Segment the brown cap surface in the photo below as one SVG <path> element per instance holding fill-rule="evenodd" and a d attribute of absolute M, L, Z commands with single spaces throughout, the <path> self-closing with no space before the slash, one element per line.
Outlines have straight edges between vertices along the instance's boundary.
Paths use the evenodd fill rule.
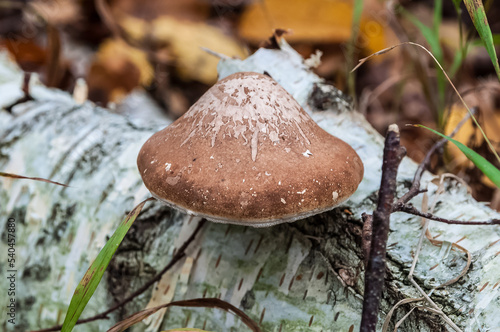
<path fill-rule="evenodd" d="M 171 125 L 152 136 L 143 146 L 138 157 L 138 168 L 146 186 L 155 197 L 172 206 L 184 211 L 205 217 L 212 221 L 259 226 L 263 226 L 292 221 L 332 209 L 354 193 L 363 177 L 363 165 L 358 155 L 348 144 L 322 130 L 300 106 L 287 91 L 266 75 L 246 72 L 230 75 L 213 86 L 181 117 Z"/>

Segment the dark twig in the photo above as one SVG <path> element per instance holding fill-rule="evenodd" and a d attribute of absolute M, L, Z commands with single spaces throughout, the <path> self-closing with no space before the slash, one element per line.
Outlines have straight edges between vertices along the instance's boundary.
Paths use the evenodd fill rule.
<path fill-rule="evenodd" d="M 389 221 L 396 190 L 396 178 L 399 165 L 406 151 L 400 144 L 399 128 L 395 125 L 391 125 L 386 136 L 383 159 L 382 172 L 382 176 L 377 207 L 373 214 L 373 230 L 370 254 L 367 269 L 365 273 L 365 287 L 361 326 L 360 332 L 375 332 L 380 301 L 384 284 L 386 248 L 389 230 Z"/>
<path fill-rule="evenodd" d="M 407 203 L 413 198 L 424 191 L 420 189 L 420 182 L 424 172 L 429 165 L 433 154 L 444 146 L 447 140 L 443 139 L 435 143 L 417 169 L 411 186 L 408 192 L 406 193 L 394 203 L 396 184 L 397 169 L 403 156 L 404 149 L 399 144 L 399 133 L 396 126 L 389 128 L 385 142 L 382 171 L 382 177 L 377 208 L 373 215 L 363 214 L 363 252 L 365 256 L 365 263 L 368 256 L 367 269 L 365 275 L 365 291 L 360 332 L 370 332 L 375 331 L 379 306 L 384 280 L 386 247 L 389 229 L 390 214 L 394 212 L 404 212 L 437 221 L 449 224 L 474 225 L 493 225 L 500 224 L 500 219 L 493 219 L 486 221 L 461 221 L 442 218 L 429 213 L 424 213 Z M 457 126 L 449 136 L 453 136 L 469 118 L 469 113 Z"/>
<path fill-rule="evenodd" d="M 424 213 L 420 211 L 411 205 L 410 204 L 396 203 L 393 208 L 393 212 L 403 212 L 426 218 L 427 219 L 433 220 L 444 223 L 448 224 L 467 225 L 500 225 L 500 219 L 492 219 L 484 221 L 464 221 L 442 218 L 434 215 L 430 213 Z"/>
<path fill-rule="evenodd" d="M 76 324 L 81 324 L 103 319 L 109 319 L 108 315 L 113 312 L 122 307 L 144 292 L 152 286 L 156 282 L 160 280 L 164 274 L 185 256 L 185 251 L 188 246 L 192 243 L 196 236 L 202 228 L 206 221 L 204 218 L 199 223 L 196 228 L 190 236 L 178 249 L 168 264 L 156 275 L 140 288 L 123 300 L 112 307 L 103 312 L 91 317 L 84 319 L 78 320 Z M 45 329 L 38 330 L 30 332 L 44 332 L 57 331 L 61 329 L 63 325 L 58 325 Z"/>
<path fill-rule="evenodd" d="M 362 237 L 362 249 L 364 261 L 365 268 L 367 267 L 371 249 L 371 241 L 373 229 L 373 216 L 369 214 L 363 212 L 362 217 L 363 222 Z"/>
<path fill-rule="evenodd" d="M 395 208 L 397 204 L 403 204 L 407 203 L 421 192 L 420 189 L 421 179 L 425 170 L 427 169 L 430 164 L 432 155 L 444 146 L 448 141 L 444 138 L 435 143 L 427 153 L 424 159 L 418 167 L 411 185 L 409 191 L 405 193 L 402 197 L 398 199 L 393 208 Z M 460 122 L 452 132 L 449 136 L 453 137 L 463 125 L 470 118 L 470 114 L 468 113 Z M 475 113 L 475 108 L 472 108 L 470 112 Z"/>
<path fill-rule="evenodd" d="M 5 107 L 5 110 L 10 113 L 12 113 L 12 110 L 15 106 L 25 102 L 34 100 L 30 93 L 30 85 L 29 85 L 31 77 L 31 73 L 29 72 L 24 72 L 23 84 L 22 87 L 23 95 L 22 97 L 11 104 Z"/>

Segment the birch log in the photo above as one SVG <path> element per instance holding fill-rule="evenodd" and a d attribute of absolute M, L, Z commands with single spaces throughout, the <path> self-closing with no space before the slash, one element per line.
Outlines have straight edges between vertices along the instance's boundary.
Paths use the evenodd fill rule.
<path fill-rule="evenodd" d="M 145 307 L 170 301 L 200 297 L 219 297 L 239 307 L 260 323 L 264 331 L 352 331 L 359 330 L 363 289 L 363 262 L 361 256 L 361 213 L 373 211 L 380 180 L 383 138 L 349 104 L 335 88 L 326 84 L 305 66 L 302 58 L 284 42 L 281 50 L 261 49 L 244 61 L 225 59 L 218 64 L 220 78 L 241 70 L 266 71 L 292 94 L 322 128 L 352 145 L 365 163 L 365 176 L 356 194 L 342 206 L 326 213 L 290 224 L 284 224 L 269 228 L 253 228 L 209 223 L 187 253 L 187 257 L 164 276 L 157 286 L 106 320 L 97 321 L 76 327 L 76 331 L 102 331 L 126 316 Z M 66 94 L 32 82 L 31 91 L 35 100 L 16 106 L 12 113 L 0 113 L 0 171 L 42 177 L 69 184 L 69 188 L 27 180 L 0 179 L 1 272 L 1 315 L 5 318 L 8 298 L 6 224 L 13 217 L 16 224 L 16 326 L 4 319 L 1 324 L 8 332 L 49 327 L 62 322 L 73 291 L 93 259 L 128 211 L 149 195 L 142 183 L 135 162 L 138 151 L 145 140 L 161 127 L 156 123 L 138 126 L 127 119 L 89 103 L 78 105 Z M 414 277 L 425 291 L 457 276 L 467 263 L 464 254 L 451 249 L 451 243 L 457 241 L 472 253 L 473 263 L 467 274 L 451 286 L 433 292 L 431 297 L 463 331 L 500 331 L 500 240 L 500 227 L 452 226 L 431 222 L 431 232 L 445 241 L 443 247 L 436 247 L 425 241 Z M 137 289 L 163 267 L 196 226 L 197 221 L 155 202 L 148 204 L 119 248 L 101 283 L 82 316 L 87 317 L 104 310 Z M 421 229 L 420 219 L 403 213 L 392 214 L 388 253 L 388 271 L 381 310 L 379 329 L 386 314 L 399 300 L 421 296 L 406 279 Z M 177 327 L 194 327 L 214 331 L 245 331 L 243 324 L 233 315 L 210 309 L 173 308 L 134 328 L 138 331 L 154 331 Z M 465 220 L 499 218 L 498 214 L 470 197 L 465 187 L 449 182 L 435 212 L 441 216 Z M 4 106 L 21 96 L 22 73 L 2 54 L 0 60 L 0 104 Z M 446 331 L 451 329 L 438 316 L 418 308 L 410 314 L 400 327 L 400 331 Z M 406 157 L 399 168 L 398 195 L 406 191 L 416 169 L 415 163 Z M 428 187 L 431 201 L 436 190 L 431 174 L 425 174 L 421 186 Z M 391 327 L 412 308 L 404 304 L 395 313 Z M 412 201 L 419 207 L 421 197 Z"/>

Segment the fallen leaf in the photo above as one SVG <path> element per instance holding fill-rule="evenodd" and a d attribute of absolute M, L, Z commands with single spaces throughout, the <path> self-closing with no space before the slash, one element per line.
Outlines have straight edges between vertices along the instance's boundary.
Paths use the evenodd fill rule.
<path fill-rule="evenodd" d="M 483 137 L 476 133 L 473 122 L 469 120 L 461 127 L 455 135 L 454 139 L 472 148 L 480 145 L 483 141 Z M 448 119 L 444 131 L 446 135 L 449 135 L 458 124 L 467 114 L 467 110 L 460 104 L 454 104 L 449 111 Z M 471 163 L 465 155 L 454 145 L 449 144 L 446 148 L 454 164 L 455 165 L 460 168 L 466 167 Z"/>
<path fill-rule="evenodd" d="M 217 64 L 219 59 L 203 50 L 202 47 L 227 56 L 243 58 L 246 56 L 246 50 L 233 38 L 224 34 L 221 30 L 208 24 L 188 21 L 184 21 L 168 16 L 161 16 L 151 22 L 147 22 L 130 16 L 125 16 L 119 20 L 120 24 L 130 36 L 137 40 L 149 38 L 152 45 L 164 45 L 172 55 L 175 65 L 176 70 L 180 77 L 186 80 L 195 80 L 207 84 L 213 84 L 217 79 Z M 145 33 L 149 32 L 149 36 Z"/>
<path fill-rule="evenodd" d="M 144 20 L 149 21 L 163 15 L 168 15 L 177 19 L 182 19 L 196 21 L 202 21 L 207 19 L 210 14 L 210 2 L 203 0 L 184 0 L 180 1 L 150 0 L 146 1 L 128 0 L 112 0 L 109 5 L 113 15 L 120 16 L 124 14 L 136 17 Z"/>
<path fill-rule="evenodd" d="M 118 102 L 134 88 L 141 85 L 146 85 L 150 84 L 153 78 L 153 69 L 147 58 L 147 55 L 141 50 L 130 46 L 121 40 L 112 39 L 108 39 L 101 44 L 97 53 L 95 61 L 92 64 L 87 79 L 89 90 L 89 99 L 93 101 L 105 104 L 109 101 Z"/>
<path fill-rule="evenodd" d="M 497 80 L 493 80 L 486 82 L 481 82 L 478 86 L 468 89 L 469 93 L 464 98 L 469 107 L 476 107 L 478 111 L 477 118 L 487 137 L 493 142 L 500 142 L 500 106 L 497 94 L 500 89 L 500 84 Z M 476 150 L 480 147 L 485 144 L 484 139 L 476 125 L 469 119 L 455 135 L 454 139 L 467 146 Z M 449 159 L 450 157 L 451 168 L 455 171 L 469 168 L 473 166 L 469 159 L 454 145 L 448 144 L 446 148 Z M 467 111 L 462 104 L 454 104 L 448 112 L 447 121 L 444 132 L 448 135 L 452 132 L 457 125 L 466 115 Z M 497 188 L 487 177 L 480 177 L 481 182 L 491 188 Z M 493 160 L 495 159 L 484 155 L 488 159 Z M 498 152 L 498 145 L 496 149 Z"/>
<path fill-rule="evenodd" d="M 41 16 L 44 20 L 52 25 L 62 25 L 73 24 L 78 21 L 82 18 L 80 8 L 78 2 L 71 0 L 62 0 L 52 1 L 40 0 L 36 0 L 29 3 L 36 13 Z"/>
<path fill-rule="evenodd" d="M 353 1 L 339 0 L 291 0 L 287 1 L 275 0 L 267 0 L 265 1 L 256 1 L 246 7 L 242 15 L 239 26 L 239 32 L 242 37 L 251 42 L 257 44 L 264 40 L 277 28 L 292 29 L 294 33 L 286 37 L 288 42 L 342 43 L 347 42 L 351 38 L 352 30 Z M 387 46 L 389 37 L 392 33 L 385 22 L 384 7 L 375 1 L 366 1 L 364 5 L 364 11 L 361 19 L 358 46 L 371 53 L 379 50 Z"/>
<path fill-rule="evenodd" d="M 47 54 L 46 50 L 37 44 L 34 40 L 25 38 L 21 39 L 13 38 L 8 39 L 0 39 L 0 48 L 5 47 L 14 58 L 17 63 L 24 71 L 33 72 L 40 72 L 47 61 Z"/>

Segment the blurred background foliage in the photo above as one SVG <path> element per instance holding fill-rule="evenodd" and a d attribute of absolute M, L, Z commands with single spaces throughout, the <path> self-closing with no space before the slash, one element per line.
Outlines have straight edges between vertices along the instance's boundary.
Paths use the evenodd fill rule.
<path fill-rule="evenodd" d="M 315 72 L 352 97 L 356 106 L 379 132 L 384 133 L 389 124 L 397 123 L 402 130 L 402 139 L 410 157 L 419 162 L 438 137 L 429 132 L 405 124 L 420 124 L 449 134 L 463 118 L 466 112 L 442 74 L 428 55 L 416 48 L 402 47 L 368 62 L 351 75 L 350 71 L 360 58 L 401 42 L 412 41 L 426 46 L 443 66 L 470 107 L 474 107 L 479 122 L 496 149 L 500 151 L 500 84 L 490 57 L 479 37 L 464 4 L 455 0 L 387 1 L 367 0 L 83 0 L 0 0 L 0 48 L 5 48 L 25 71 L 37 73 L 44 84 L 72 92 L 78 79 L 84 79 L 88 87 L 88 99 L 96 104 L 109 107 L 113 112 L 147 113 L 147 121 L 154 121 L 159 112 L 148 112 L 147 107 L 156 107 L 162 115 L 177 118 L 217 80 L 217 53 L 223 56 L 244 58 L 263 45 L 276 28 L 287 29 L 285 39 L 306 58 L 316 59 L 320 56 L 321 62 L 309 61 Z M 432 169 L 436 173 L 453 172 L 466 180 L 477 199 L 490 202 L 493 208 L 500 209 L 500 191 L 451 143 L 442 154 L 433 160 Z M 488 148 L 474 124 L 469 120 L 454 138 L 472 148 L 496 166 L 500 166 Z M 500 2 L 484 1 L 485 8 L 495 44 L 500 42 Z M 125 106 L 131 95 L 139 93 L 141 98 L 137 107 Z"/>

